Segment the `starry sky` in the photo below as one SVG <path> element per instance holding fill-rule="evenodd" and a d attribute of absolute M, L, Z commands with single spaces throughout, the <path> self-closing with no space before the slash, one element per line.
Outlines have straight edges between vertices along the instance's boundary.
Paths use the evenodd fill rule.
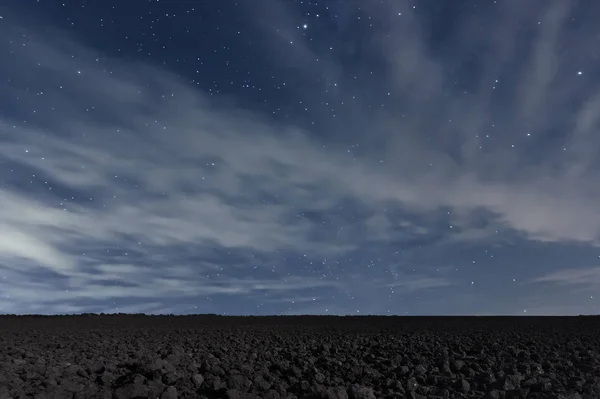
<path fill-rule="evenodd" d="M 14 0 L 0 5 L 0 313 L 213 313 L 231 315 L 295 314 L 378 315 L 571 315 L 597 313 L 600 308 L 600 48 L 600 3 L 595 1 L 531 0 L 516 4 L 512 1 L 232 0 L 105 0 Z"/>

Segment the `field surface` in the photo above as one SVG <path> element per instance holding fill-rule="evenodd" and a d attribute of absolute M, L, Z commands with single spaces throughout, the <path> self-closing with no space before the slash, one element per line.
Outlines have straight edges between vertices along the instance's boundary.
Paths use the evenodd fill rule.
<path fill-rule="evenodd" d="M 0 398 L 116 398 L 341 398 L 600 398 L 600 317 L 316 317 L 310 316 L 286 317 L 156 316 L 133 315 L 88 315 L 84 316 L 0 316 Z"/>

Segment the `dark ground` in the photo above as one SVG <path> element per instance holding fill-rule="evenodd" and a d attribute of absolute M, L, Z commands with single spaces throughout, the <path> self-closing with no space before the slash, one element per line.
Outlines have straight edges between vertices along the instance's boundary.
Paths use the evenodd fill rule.
<path fill-rule="evenodd" d="M 88 315 L 84 316 L 0 316 L 0 398 L 285 398 L 600 398 L 600 317 L 311 317 L 266 317 Z"/>

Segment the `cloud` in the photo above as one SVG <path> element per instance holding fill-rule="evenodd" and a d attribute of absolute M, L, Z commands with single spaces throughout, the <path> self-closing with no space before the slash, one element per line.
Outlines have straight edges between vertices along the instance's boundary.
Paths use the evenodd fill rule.
<path fill-rule="evenodd" d="M 402 292 L 408 292 L 419 291 L 425 289 L 437 288 L 442 287 L 446 287 L 453 284 L 445 278 L 427 277 L 421 277 L 416 279 L 408 279 L 387 284 L 384 286 L 393 288 Z"/>
<path fill-rule="evenodd" d="M 359 108 L 369 121 L 368 130 L 353 135 L 346 141 L 377 148 L 370 160 L 382 159 L 385 165 L 373 175 L 364 170 L 353 176 L 352 188 L 354 195 L 374 201 L 396 201 L 423 213 L 446 206 L 467 216 L 474 210 L 482 209 L 491 212 L 498 227 L 507 226 L 537 241 L 578 241 L 597 244 L 600 231 L 600 215 L 596 201 L 600 194 L 597 156 L 600 145 L 592 133 L 598 129 L 596 86 L 589 80 L 598 72 L 598 63 L 590 59 L 583 50 L 594 40 L 592 35 L 580 35 L 569 26 L 573 18 L 583 21 L 586 12 L 571 3 L 556 1 L 516 9 L 499 4 L 476 14 L 472 10 L 459 17 L 465 28 L 446 32 L 447 38 L 433 44 L 418 12 L 403 4 L 371 3 L 365 7 L 367 15 L 376 23 L 367 39 L 380 51 L 370 55 L 373 61 L 383 61 L 387 66 L 381 80 L 393 101 L 375 111 L 376 105 L 359 96 L 348 105 L 351 115 Z M 346 75 L 348 91 L 365 91 L 365 87 L 352 86 L 353 79 Z M 572 48 L 570 60 L 558 55 L 566 48 Z M 309 56 L 305 45 L 301 51 L 305 58 L 319 57 L 318 51 Z M 344 14 L 343 7 L 332 7 L 331 14 Z M 455 54 L 447 54 L 442 51 L 444 43 Z M 469 79 L 458 78 L 468 73 Z"/>
<path fill-rule="evenodd" d="M 436 234 L 472 243 L 494 239 L 496 231 L 513 231 L 532 241 L 598 243 L 600 235 L 600 174 L 597 163 L 600 96 L 589 77 L 599 69 L 584 56 L 563 57 L 564 48 L 586 49 L 590 42 L 578 40 L 566 27 L 575 9 L 565 2 L 550 2 L 540 10 L 532 6 L 517 10 L 500 5 L 489 43 L 483 41 L 481 21 L 473 15 L 454 39 L 468 37 L 455 51 L 463 57 L 485 46 L 475 82 L 458 81 L 459 57 L 443 59 L 432 48 L 415 13 L 373 5 L 366 8 L 378 24 L 369 38 L 376 48 L 370 56 L 385 62 L 381 86 L 390 92 L 390 101 L 384 108 L 360 96 L 352 104 L 336 106 L 337 119 L 360 116 L 364 130 L 342 123 L 326 137 L 298 126 L 276 122 L 252 110 L 236 108 L 200 92 L 171 72 L 142 63 L 107 57 L 59 31 L 46 34 L 34 29 L 23 35 L 16 16 L 4 18 L 0 32 L 14 40 L 1 43 L 0 51 L 10 55 L 0 67 L 1 75 L 9 77 L 0 97 L 7 110 L 0 118 L 0 161 L 4 164 L 0 189 L 0 258 L 5 279 L 0 280 L 3 295 L 12 298 L 4 310 L 75 308 L 80 300 L 102 303 L 125 297 L 140 299 L 250 294 L 320 288 L 337 292 L 350 284 L 348 279 L 315 278 L 296 266 L 304 253 L 314 259 L 349 255 L 363 247 Z M 305 79 L 316 74 L 321 82 L 339 81 L 338 101 L 357 88 L 334 54 L 323 58 L 328 65 L 313 64 Z M 424 271 L 391 284 L 411 291 L 452 285 L 450 278 L 432 277 Z M 302 35 L 280 32 L 280 38 L 298 42 L 289 48 L 291 59 L 319 58 L 324 50 L 306 45 Z M 362 290 L 373 293 L 389 284 L 390 276 L 378 275 Z M 53 276 L 56 286 L 27 280 L 27 275 L 44 272 Z M 533 40 L 525 45 L 518 44 L 526 31 Z M 207 261 L 217 249 L 227 256 Z M 249 270 L 254 255 L 260 271 Z M 411 217 L 395 218 L 396 210 Z M 348 142 L 361 144 L 348 151 Z M 284 7 L 273 12 L 285 15 Z"/>
<path fill-rule="evenodd" d="M 591 267 L 589 268 L 567 268 L 543 275 L 533 280 L 534 282 L 543 283 L 553 283 L 561 285 L 576 286 L 578 285 L 583 286 L 593 286 L 595 287 L 600 286 L 600 267 Z"/>

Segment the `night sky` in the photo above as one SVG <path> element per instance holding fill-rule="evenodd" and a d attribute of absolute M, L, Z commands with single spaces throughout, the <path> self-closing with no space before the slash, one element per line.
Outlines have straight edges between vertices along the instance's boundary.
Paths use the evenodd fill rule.
<path fill-rule="evenodd" d="M 391 315 L 545 315 L 600 314 L 600 23 L 599 1 L 538 0 L 517 1 L 241 0 L 126 0 L 11 0 L 0 3 L 0 313 L 159 313 Z"/>

